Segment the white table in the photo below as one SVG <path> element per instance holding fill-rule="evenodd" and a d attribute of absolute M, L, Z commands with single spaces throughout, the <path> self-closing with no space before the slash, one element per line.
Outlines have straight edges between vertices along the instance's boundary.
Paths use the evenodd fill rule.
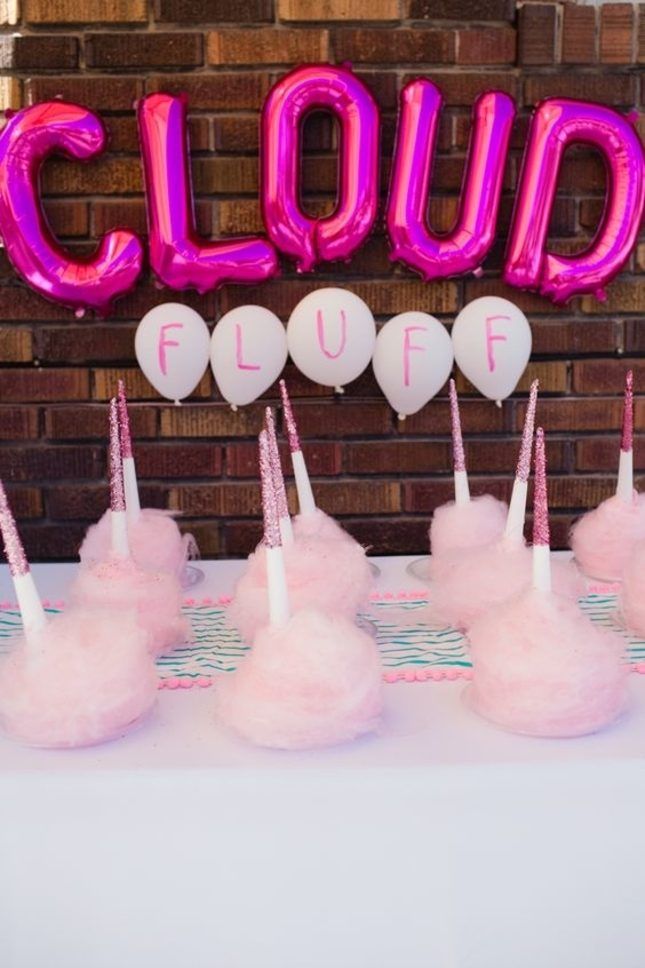
<path fill-rule="evenodd" d="M 53 752 L 26 750 L 0 739 L 0 968 L 381 968 L 643 968 L 645 952 L 645 676 L 632 675 L 632 715 L 609 731 L 576 741 L 544 741 L 510 736 L 477 719 L 460 700 L 462 682 L 397 683 L 385 686 L 387 712 L 381 736 L 313 755 L 258 751 L 221 732 L 213 720 L 214 689 L 161 692 L 155 716 L 145 727 L 118 743 L 81 751 Z M 33 568 L 44 596 L 63 599 L 73 566 L 53 565 Z M 240 564 L 206 563 L 207 578 L 195 595 L 226 594 Z M 383 570 L 381 588 L 419 587 L 402 572 L 407 559 L 376 559 Z M 12 597 L 5 568 L 0 576 L 0 599 Z"/>

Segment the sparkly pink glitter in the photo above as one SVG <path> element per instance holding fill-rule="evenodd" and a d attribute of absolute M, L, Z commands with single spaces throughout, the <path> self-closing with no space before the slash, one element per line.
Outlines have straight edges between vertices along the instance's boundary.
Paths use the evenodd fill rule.
<path fill-rule="evenodd" d="M 133 456 L 130 425 L 124 380 L 118 379 L 118 412 L 121 452 L 121 458 L 130 458 Z"/>
<path fill-rule="evenodd" d="M 110 441 L 109 446 L 110 499 L 110 509 L 116 512 L 126 510 L 121 451 L 119 433 L 119 424 L 118 407 L 116 397 L 110 401 L 109 420 Z"/>
<path fill-rule="evenodd" d="M 547 489 L 545 442 L 544 432 L 542 428 L 538 428 L 536 432 L 535 445 L 534 508 L 533 537 L 533 544 L 538 545 L 549 546 L 550 542 L 549 515 Z"/>
<path fill-rule="evenodd" d="M 530 474 L 531 458 L 534 433 L 535 418 L 539 381 L 536 379 L 531 385 L 529 398 L 524 423 L 522 439 L 516 474 L 516 478 L 521 481 L 527 482 Z"/>
<path fill-rule="evenodd" d="M 626 374 L 625 384 L 623 417 L 621 441 L 621 450 L 625 452 L 630 452 L 633 448 L 633 371 L 630 369 Z"/>
<path fill-rule="evenodd" d="M 262 504 L 264 527 L 264 541 L 267 548 L 279 547 L 281 543 L 276 497 L 273 482 L 273 477 L 271 469 L 269 440 L 267 431 L 263 430 L 259 436 L 259 458 L 261 482 Z"/>
<path fill-rule="evenodd" d="M 465 455 L 462 436 L 459 409 L 455 381 L 451 379 L 449 385 L 453 449 L 453 467 L 455 471 L 466 471 Z"/>
<path fill-rule="evenodd" d="M 282 399 L 282 403 L 285 422 L 290 450 L 292 453 L 300 451 L 301 447 L 297 427 L 287 389 L 286 384 L 284 380 L 280 380 L 279 386 Z"/>
<path fill-rule="evenodd" d="M 265 411 L 265 424 L 268 436 L 269 448 L 269 457 L 271 469 L 273 485 L 276 497 L 276 501 L 278 514 L 281 519 L 289 516 L 287 497 L 277 441 L 274 415 L 271 408 L 267 407 Z"/>
<path fill-rule="evenodd" d="M 22 543 L 17 530 L 16 523 L 8 502 L 4 485 L 0 481 L 0 530 L 3 540 L 5 553 L 9 567 L 10 573 L 13 577 L 24 575 L 30 571 L 29 566 Z"/>

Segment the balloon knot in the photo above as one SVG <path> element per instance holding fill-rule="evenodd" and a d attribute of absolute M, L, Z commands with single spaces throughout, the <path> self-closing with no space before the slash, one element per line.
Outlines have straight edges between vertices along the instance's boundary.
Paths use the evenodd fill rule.
<path fill-rule="evenodd" d="M 399 413 L 397 416 L 398 420 L 401 422 L 405 421 L 406 419 L 406 415 L 404 414 Z"/>
<path fill-rule="evenodd" d="M 502 401 L 500 400 L 496 400 L 495 403 L 496 407 L 501 409 L 502 407 Z"/>
<path fill-rule="evenodd" d="M 177 399 L 175 399 L 174 402 L 174 406 L 181 406 L 181 401 Z"/>
<path fill-rule="evenodd" d="M 483 275 L 483 270 L 481 266 L 477 267 L 473 270 L 473 276 L 476 278 L 481 278 Z"/>
<path fill-rule="evenodd" d="M 86 310 L 84 307 L 78 307 L 75 311 L 75 317 L 78 319 L 84 318 Z"/>
<path fill-rule="evenodd" d="M 236 413 L 238 411 L 238 407 L 236 404 L 232 403 L 230 405 L 230 409 L 234 412 Z"/>
<path fill-rule="evenodd" d="M 600 288 L 595 291 L 594 295 L 599 302 L 605 302 L 607 299 L 607 293 L 604 289 Z"/>
<path fill-rule="evenodd" d="M 344 388 L 341 386 L 335 386 L 334 388 L 334 392 L 338 394 L 344 394 L 345 392 Z"/>

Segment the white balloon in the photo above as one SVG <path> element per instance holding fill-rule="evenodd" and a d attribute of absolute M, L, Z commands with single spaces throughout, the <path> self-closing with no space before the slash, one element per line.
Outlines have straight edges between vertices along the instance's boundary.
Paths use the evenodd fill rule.
<path fill-rule="evenodd" d="M 374 318 L 369 308 L 359 297 L 347 290 L 338 288 L 323 288 L 311 292 L 300 301 L 294 309 L 288 322 L 287 335 L 289 353 L 298 369 L 310 379 L 325 386 L 331 386 L 339 388 L 358 377 L 368 366 L 374 349 L 376 334 Z"/>
<path fill-rule="evenodd" d="M 417 412 L 440 390 L 448 378 L 453 365 L 453 350 L 451 338 L 445 326 L 439 320 L 428 314 L 414 311 L 400 314 L 386 322 L 378 334 L 372 363 L 376 380 L 391 406 L 397 411 L 400 419 Z"/>
<path fill-rule="evenodd" d="M 474 300 L 464 307 L 458 315 L 452 329 L 452 337 L 456 364 L 471 383 L 485 396 L 498 402 L 510 395 L 514 390 L 525 369 L 531 354 L 532 336 L 530 325 L 522 311 L 510 301 L 500 297 L 486 296 Z"/>
<path fill-rule="evenodd" d="M 196 311 L 180 303 L 165 303 L 150 310 L 139 323 L 135 338 L 135 353 L 140 366 L 146 377 L 162 396 L 178 402 L 192 393 L 202 378 L 208 365 L 210 336 L 206 323 Z"/>
<path fill-rule="evenodd" d="M 212 334 L 210 355 L 211 367 L 218 387 L 223 397 L 234 406 L 245 405 L 255 400 L 277 379 L 285 365 L 288 353 L 285 329 L 279 318 L 266 308 L 254 305 L 246 305 L 231 310 L 220 319 Z"/>

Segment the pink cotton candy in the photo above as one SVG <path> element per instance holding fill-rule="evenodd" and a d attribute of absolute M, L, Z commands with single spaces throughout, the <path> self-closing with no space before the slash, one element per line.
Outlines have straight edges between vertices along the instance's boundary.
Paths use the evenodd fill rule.
<path fill-rule="evenodd" d="M 154 655 L 161 655 L 185 641 L 190 633 L 189 623 L 181 614 L 181 590 L 177 579 L 168 574 L 143 571 L 130 559 L 112 558 L 99 563 L 80 567 L 71 592 L 72 601 L 80 605 L 107 608 L 117 611 L 130 609 L 135 610 L 140 624 L 147 634 L 149 651 Z"/>
<path fill-rule="evenodd" d="M 311 749 L 345 742 L 376 729 L 382 709 L 382 684 L 380 658 L 374 641 L 348 619 L 312 609 L 294 613 L 284 627 L 268 626 L 258 631 L 251 651 L 234 674 L 217 678 L 218 718 L 244 738 L 257 745 L 285 749 Z"/>
<path fill-rule="evenodd" d="M 641 636 L 645 636 L 645 541 L 642 541 L 633 548 L 623 572 L 623 581 L 620 600 L 620 605 L 625 623 L 629 628 Z"/>
<path fill-rule="evenodd" d="M 345 541 L 349 543 L 357 544 L 352 536 L 332 517 L 317 507 L 312 513 L 300 514 L 293 519 L 294 538 L 307 538 Z"/>
<path fill-rule="evenodd" d="M 139 625 L 133 612 L 112 611 L 75 607 L 51 619 L 27 646 L 23 638 L 18 639 L 11 653 L 0 662 L 0 724 L 4 731 L 20 742 L 33 746 L 57 748 L 87 746 L 109 740 L 123 734 L 149 712 L 156 700 L 158 679 L 154 663 L 146 648 L 146 635 Z"/>
<path fill-rule="evenodd" d="M 283 548 L 290 607 L 293 612 L 308 607 L 339 614 L 352 619 L 368 601 L 373 582 L 371 569 L 363 548 L 348 536 L 348 540 L 323 537 L 300 537 Z M 251 642 L 257 630 L 268 623 L 267 580 L 265 550 L 262 544 L 249 557 L 246 570 L 237 583 L 228 615 L 229 620 L 239 631 L 244 641 Z"/>
<path fill-rule="evenodd" d="M 144 508 L 134 522 L 128 520 L 128 536 L 131 554 L 137 565 L 145 571 L 164 572 L 177 577 L 181 576 L 187 560 L 196 556 L 196 545 L 191 535 L 182 535 L 170 512 L 158 509 Z M 108 510 L 97 523 L 89 528 L 79 551 L 80 559 L 83 564 L 91 564 L 103 561 L 108 558 L 111 550 L 111 536 L 110 511 Z"/>
<path fill-rule="evenodd" d="M 583 571 L 590 577 L 607 581 L 621 580 L 624 567 L 634 545 L 645 538 L 645 495 L 634 493 L 634 500 L 630 505 L 615 495 L 602 502 L 598 507 L 584 515 L 571 529 L 570 544 L 576 559 Z"/>
<path fill-rule="evenodd" d="M 532 550 L 524 544 L 511 544 L 502 539 L 488 546 L 453 553 L 440 559 L 439 568 L 434 569 L 434 558 L 430 563 L 430 576 L 434 579 L 430 591 L 432 617 L 458 629 L 467 630 L 480 615 L 530 587 L 532 579 Z M 552 581 L 554 591 L 576 602 L 585 593 L 585 582 L 574 562 L 551 559 Z"/>
<path fill-rule="evenodd" d="M 453 501 L 445 503 L 434 510 L 429 532 L 431 552 L 436 566 L 440 558 L 449 553 L 463 549 L 467 550 L 489 544 L 501 537 L 505 528 L 508 509 L 507 504 L 490 495 L 486 494 L 471 499 L 467 504 L 458 505 Z"/>
<path fill-rule="evenodd" d="M 531 589 L 500 606 L 494 608 L 474 622 L 469 631 L 474 676 L 467 696 L 471 707 L 485 718 L 511 732 L 548 737 L 570 737 L 594 732 L 615 720 L 626 709 L 628 665 L 623 662 L 624 644 L 620 636 L 594 625 L 573 602 L 555 594 Z"/>

